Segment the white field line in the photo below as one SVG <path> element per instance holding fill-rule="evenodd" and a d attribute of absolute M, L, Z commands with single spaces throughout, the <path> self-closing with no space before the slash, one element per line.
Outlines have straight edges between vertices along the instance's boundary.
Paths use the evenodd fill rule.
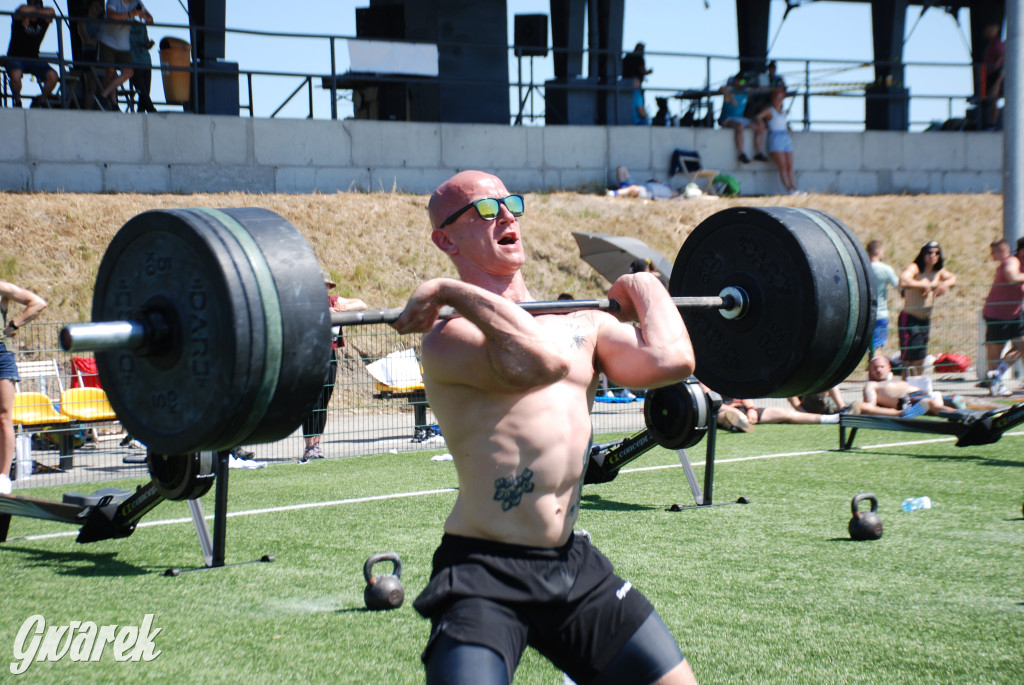
<path fill-rule="evenodd" d="M 443 488 L 430 490 L 400 493 L 280 506 L 227 513 L 229 518 L 334 506 L 383 500 L 407 498 L 455 492 L 458 488 Z M 824 454 L 837 451 L 830 449 L 768 454 L 717 460 L 715 464 L 721 464 L 748 461 Z M 850 450 L 900 447 L 954 441 L 955 436 L 930 439 L 874 444 L 852 448 Z M 31 541 L 78 535 L 78 531 L 64 531 L 55 533 L 35 535 L 15 538 L 19 541 Z M 178 524 L 192 523 L 192 517 L 142 522 L 138 524 L 137 528 Z M 627 469 L 622 469 L 619 473 L 631 473 L 676 468 L 681 468 L 680 463 Z M 1004 433 L 1005 436 L 1024 436 L 1024 432 Z M 701 462 L 691 462 L 694 467 L 705 465 Z M 205 520 L 212 520 L 214 516 L 208 515 Z"/>

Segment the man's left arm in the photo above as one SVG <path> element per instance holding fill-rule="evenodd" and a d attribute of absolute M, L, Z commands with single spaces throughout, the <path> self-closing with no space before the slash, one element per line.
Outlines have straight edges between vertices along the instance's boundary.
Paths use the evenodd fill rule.
<path fill-rule="evenodd" d="M 1004 275 L 1008 283 L 1024 283 L 1024 272 L 1021 271 L 1021 264 L 1017 257 L 1012 257 L 1007 260 Z"/>
<path fill-rule="evenodd" d="M 685 379 L 693 373 L 695 362 L 692 344 L 676 305 L 660 280 L 652 274 L 643 272 L 619 277 L 607 294 L 620 304 L 619 322 L 608 321 L 599 327 L 596 353 L 600 364 L 610 380 L 625 387 L 658 387 Z M 639 322 L 638 328 L 627 322 Z"/>
<path fill-rule="evenodd" d="M 935 295 L 942 295 L 948 292 L 956 285 L 957 279 L 954 273 L 946 269 L 942 269 L 938 278 L 939 283 L 935 289 Z"/>

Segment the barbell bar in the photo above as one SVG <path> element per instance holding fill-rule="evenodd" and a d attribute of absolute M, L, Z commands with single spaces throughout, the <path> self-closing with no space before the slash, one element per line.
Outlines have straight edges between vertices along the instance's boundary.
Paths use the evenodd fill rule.
<path fill-rule="evenodd" d="M 59 340 L 61 348 L 66 352 L 101 351 L 120 349 L 137 350 L 159 344 L 162 340 L 159 336 L 171 336 L 165 321 L 163 326 L 154 325 L 153 320 L 157 315 L 152 315 L 149 324 L 138 321 L 116 321 L 67 325 L 61 330 Z M 603 311 L 614 314 L 621 310 L 619 303 L 612 298 L 585 300 L 534 301 L 519 303 L 521 308 L 533 315 L 558 314 L 587 310 Z M 744 315 L 746 301 L 745 294 L 737 288 L 726 288 L 721 295 L 712 297 L 672 297 L 674 304 L 679 308 L 700 308 L 719 309 L 723 316 L 734 318 Z M 400 316 L 405 308 L 389 308 L 384 309 L 331 312 L 330 319 L 332 326 L 349 326 L 394 323 Z M 449 319 L 459 315 L 453 307 L 445 306 L 439 310 L 438 319 Z"/>
<path fill-rule="evenodd" d="M 157 454 L 183 454 L 279 440 L 291 434 L 311 408 L 323 384 L 331 348 L 331 327 L 394 322 L 402 308 L 330 313 L 317 258 L 301 234 L 278 214 L 257 208 L 193 209 L 150 210 L 129 220 L 113 238 L 100 263 L 93 296 L 92 323 L 67 325 L 59 335 L 64 350 L 95 352 L 100 381 L 125 429 Z M 867 256 L 850 230 L 820 211 L 777 208 L 731 208 L 705 219 L 685 240 L 674 265 L 668 288 L 684 319 L 696 352 L 696 377 L 726 397 L 788 396 L 826 390 L 850 373 L 862 357 L 874 324 L 874 285 Z M 533 315 L 592 309 L 614 312 L 618 305 L 611 299 L 522 303 Z"/>

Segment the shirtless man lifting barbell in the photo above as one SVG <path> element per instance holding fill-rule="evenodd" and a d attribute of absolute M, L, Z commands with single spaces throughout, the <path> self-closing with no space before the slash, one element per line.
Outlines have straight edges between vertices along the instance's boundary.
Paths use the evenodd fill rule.
<path fill-rule="evenodd" d="M 478 171 L 465 171 L 444 182 L 433 194 L 428 205 L 433 242 L 453 261 L 461 280 L 438 278 L 419 285 L 394 326 L 401 333 L 423 332 L 423 373 L 427 394 L 453 456 L 459 480 L 458 495 L 435 557 L 431 581 L 413 605 L 434 626 L 423 657 L 429 682 L 510 683 L 524 648 L 530 644 L 578 682 L 695 683 L 694 675 L 665 624 L 638 590 L 614 574 L 611 563 L 583 537 L 574 534 L 592 431 L 590 415 L 600 372 L 624 387 L 655 387 L 683 380 L 693 372 L 693 351 L 680 314 L 661 282 L 649 272 L 621 276 L 608 293 L 622 305 L 618 318 L 602 311 L 532 316 L 516 304 L 533 300 L 520 270 L 526 259 L 519 219 L 525 209 L 522 196 L 510 194 L 498 177 Z M 445 304 L 462 316 L 439 321 L 436 316 Z"/>

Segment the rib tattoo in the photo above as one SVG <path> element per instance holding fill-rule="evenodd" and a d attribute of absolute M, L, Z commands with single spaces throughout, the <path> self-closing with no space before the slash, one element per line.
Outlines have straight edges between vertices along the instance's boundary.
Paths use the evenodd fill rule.
<path fill-rule="evenodd" d="M 533 472 L 527 467 L 521 475 L 513 478 L 500 478 L 495 481 L 495 491 L 494 500 L 501 502 L 502 511 L 507 511 L 521 503 L 523 494 L 534 491 L 535 485 L 532 481 Z"/>

